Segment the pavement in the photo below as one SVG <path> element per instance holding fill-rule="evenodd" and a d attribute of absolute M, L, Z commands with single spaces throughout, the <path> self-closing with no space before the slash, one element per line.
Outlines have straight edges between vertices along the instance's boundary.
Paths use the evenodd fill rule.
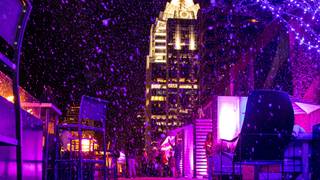
<path fill-rule="evenodd" d="M 193 178 L 182 178 L 166 177 L 138 177 L 134 178 L 119 178 L 119 180 L 127 180 L 131 179 L 142 180 L 190 180 Z"/>

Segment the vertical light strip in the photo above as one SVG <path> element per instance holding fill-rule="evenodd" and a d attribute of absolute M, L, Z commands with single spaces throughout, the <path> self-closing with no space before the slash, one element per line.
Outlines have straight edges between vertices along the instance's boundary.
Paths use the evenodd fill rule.
<path fill-rule="evenodd" d="M 175 49 L 177 50 L 181 50 L 181 37 L 180 26 L 178 23 L 176 27 L 175 38 Z"/>
<path fill-rule="evenodd" d="M 196 50 L 195 36 L 194 32 L 194 28 L 192 25 L 190 28 L 190 33 L 189 46 L 189 50 Z"/>

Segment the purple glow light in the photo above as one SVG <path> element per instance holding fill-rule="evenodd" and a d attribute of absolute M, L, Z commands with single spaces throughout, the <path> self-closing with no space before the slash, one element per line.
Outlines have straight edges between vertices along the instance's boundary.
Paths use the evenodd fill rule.
<path fill-rule="evenodd" d="M 239 97 L 223 96 L 219 96 L 221 97 L 218 97 L 218 134 L 217 138 L 219 139 L 223 139 L 230 140 L 237 136 L 239 134 L 240 130 L 240 101 Z"/>

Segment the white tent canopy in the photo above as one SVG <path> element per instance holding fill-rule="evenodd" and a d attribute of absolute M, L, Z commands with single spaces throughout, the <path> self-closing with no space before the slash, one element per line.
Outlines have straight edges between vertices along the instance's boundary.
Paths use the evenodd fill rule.
<path fill-rule="evenodd" d="M 309 114 L 320 109 L 320 105 L 306 104 L 307 103 L 294 102 L 295 106 L 296 105 L 301 109 L 307 114 Z M 296 108 L 295 110 L 295 115 L 296 113 Z"/>

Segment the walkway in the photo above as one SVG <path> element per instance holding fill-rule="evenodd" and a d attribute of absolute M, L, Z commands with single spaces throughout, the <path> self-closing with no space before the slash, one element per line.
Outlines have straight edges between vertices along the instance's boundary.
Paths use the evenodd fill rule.
<path fill-rule="evenodd" d="M 132 179 L 141 180 L 191 180 L 191 178 L 180 178 L 164 177 L 136 177 L 138 178 L 134 178 Z M 119 178 L 119 180 L 128 180 L 131 178 Z"/>

